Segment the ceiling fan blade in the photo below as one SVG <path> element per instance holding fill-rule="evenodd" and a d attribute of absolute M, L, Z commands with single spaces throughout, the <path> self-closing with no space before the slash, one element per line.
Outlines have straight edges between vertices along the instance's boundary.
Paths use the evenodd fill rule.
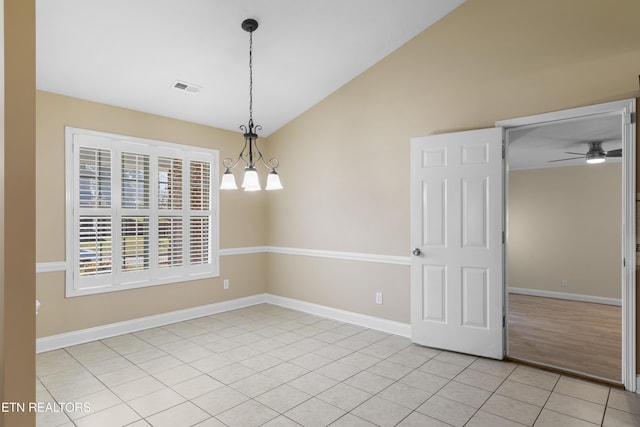
<path fill-rule="evenodd" d="M 570 154 L 584 156 L 586 155 L 586 153 L 582 153 L 570 152 L 565 152 L 566 154 Z"/>
<path fill-rule="evenodd" d="M 606 157 L 622 157 L 622 149 L 613 149 L 615 150 L 610 150 L 606 152 Z"/>
<path fill-rule="evenodd" d="M 579 157 L 575 157 L 562 159 L 549 160 L 548 162 L 558 162 L 571 160 L 578 159 L 584 159 L 584 155 L 583 155 Z"/>

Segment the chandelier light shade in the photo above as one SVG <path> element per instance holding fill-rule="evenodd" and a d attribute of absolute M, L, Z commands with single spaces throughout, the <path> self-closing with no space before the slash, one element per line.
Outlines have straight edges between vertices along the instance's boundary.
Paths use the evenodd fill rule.
<path fill-rule="evenodd" d="M 278 190 L 283 188 L 278 174 L 275 169 L 279 166 L 278 160 L 274 158 L 265 160 L 257 144 L 258 137 L 257 131 L 261 130 L 261 125 L 254 125 L 252 114 L 253 110 L 253 71 L 252 50 L 253 33 L 258 27 L 258 22 L 253 19 L 247 19 L 242 22 L 242 29 L 249 32 L 249 119 L 247 125 L 241 125 L 240 128 L 243 132 L 245 143 L 243 149 L 235 160 L 231 158 L 225 158 L 222 163 L 226 169 L 222 176 L 220 189 L 225 190 L 232 190 L 238 188 L 232 170 L 239 164 L 244 164 L 244 170 L 243 179 L 241 187 L 246 191 L 258 191 L 262 190 L 256 165 L 260 162 L 271 171 L 267 176 L 266 186 L 265 190 Z"/>
<path fill-rule="evenodd" d="M 279 176 L 275 170 L 274 168 L 267 176 L 267 179 L 266 190 L 278 190 L 283 189 Z"/>
<path fill-rule="evenodd" d="M 221 184 L 220 189 L 227 190 L 232 190 L 237 189 L 237 187 L 233 173 L 228 169 L 227 169 L 223 175 L 221 180 Z"/>
<path fill-rule="evenodd" d="M 260 191 L 261 189 L 258 175 L 257 170 L 253 167 L 249 166 L 244 169 L 244 173 L 242 187 L 246 191 Z"/>

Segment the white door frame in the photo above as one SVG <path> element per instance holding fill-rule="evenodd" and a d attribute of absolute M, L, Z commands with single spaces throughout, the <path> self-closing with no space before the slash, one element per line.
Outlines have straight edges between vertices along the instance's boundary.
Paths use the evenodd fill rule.
<path fill-rule="evenodd" d="M 619 101 L 505 120 L 495 122 L 496 126 L 503 127 L 505 132 L 505 149 L 508 150 L 509 136 L 509 131 L 514 128 L 575 119 L 581 117 L 611 115 L 620 115 L 622 132 L 623 172 L 623 224 L 622 249 L 623 257 L 622 278 L 622 379 L 625 389 L 633 392 L 637 391 L 636 366 L 636 250 L 636 163 L 636 99 L 628 99 Z M 506 260 L 504 266 L 505 303 L 507 301 Z M 508 162 L 505 160 L 505 182 L 507 182 Z M 503 200 L 507 200 L 506 186 Z M 508 203 L 504 203 L 505 210 Z M 507 333 L 505 328 L 505 341 Z"/>

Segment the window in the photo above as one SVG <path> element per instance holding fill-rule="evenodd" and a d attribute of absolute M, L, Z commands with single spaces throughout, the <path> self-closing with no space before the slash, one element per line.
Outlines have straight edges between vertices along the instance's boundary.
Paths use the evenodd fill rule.
<path fill-rule="evenodd" d="M 73 128 L 66 128 L 67 184 L 67 297 L 219 276 L 218 214 L 218 187 L 215 181 L 218 174 L 218 151 Z"/>

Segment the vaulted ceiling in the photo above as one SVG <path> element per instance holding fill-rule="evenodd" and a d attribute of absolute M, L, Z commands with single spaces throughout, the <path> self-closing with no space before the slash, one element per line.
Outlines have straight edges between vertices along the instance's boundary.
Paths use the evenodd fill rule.
<path fill-rule="evenodd" d="M 248 17 L 260 22 L 254 34 L 254 121 L 263 126 L 262 135 L 267 136 L 311 107 L 459 6 L 463 0 L 136 0 L 37 0 L 37 89 L 235 131 L 248 120 L 248 60 L 249 34 L 241 29 L 241 22 Z M 195 86 L 199 91 L 195 93 L 174 88 L 176 80 Z"/>

